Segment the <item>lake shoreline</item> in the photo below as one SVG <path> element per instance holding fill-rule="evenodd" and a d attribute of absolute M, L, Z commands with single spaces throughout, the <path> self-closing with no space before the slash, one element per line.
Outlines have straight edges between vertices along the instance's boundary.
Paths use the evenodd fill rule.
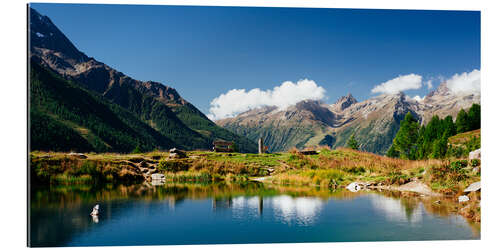
<path fill-rule="evenodd" d="M 133 183 L 150 182 L 152 173 L 162 173 L 167 181 L 180 182 L 236 182 L 259 181 L 280 185 L 307 186 L 336 189 L 343 189 L 352 183 L 359 183 L 370 189 L 396 191 L 413 195 L 440 196 L 457 200 L 456 210 L 472 221 L 480 222 L 480 191 L 468 195 L 470 201 L 459 203 L 457 199 L 464 194 L 463 190 L 472 183 L 480 180 L 480 172 L 472 171 L 466 159 L 413 161 L 389 158 L 369 153 L 346 149 L 320 149 L 316 155 L 302 155 L 299 151 L 269 154 L 222 153 L 203 151 L 187 151 L 181 156 L 159 151 L 136 154 L 95 153 L 81 154 L 57 152 L 31 152 L 30 157 L 30 173 L 33 184 L 68 184 L 98 182 L 116 182 Z M 461 166 L 460 172 L 455 173 L 456 165 Z"/>
<path fill-rule="evenodd" d="M 266 234 L 254 234 L 258 241 L 291 239 L 298 242 L 313 240 L 318 235 L 324 235 L 323 240 L 336 241 L 357 241 L 375 237 L 372 232 L 379 232 L 376 238 L 389 240 L 478 239 L 481 231 L 480 224 L 468 221 L 454 211 L 454 200 L 435 197 L 407 196 L 395 191 L 386 191 L 364 190 L 357 192 L 351 192 L 345 189 L 334 189 L 305 186 L 300 187 L 277 185 L 250 181 L 243 183 L 216 182 L 212 183 L 177 183 L 168 181 L 162 185 L 156 186 L 146 182 L 139 184 L 116 184 L 96 185 L 92 184 L 39 186 L 32 190 L 30 213 L 41 219 L 32 223 L 33 243 L 38 246 L 83 244 L 87 245 L 102 244 L 106 241 L 92 241 L 98 239 L 113 240 L 116 234 L 100 238 L 104 232 L 98 228 L 108 227 L 123 219 L 135 225 L 116 229 L 128 228 L 127 235 L 141 239 L 143 234 L 148 236 L 148 243 L 155 242 L 165 244 L 172 244 L 169 240 L 176 239 L 168 230 L 185 226 L 185 230 L 196 230 L 198 223 L 215 225 L 224 224 L 223 230 L 227 230 L 226 235 L 232 232 L 240 232 L 233 227 L 252 227 L 256 233 L 274 225 L 278 227 Z M 89 216 L 89 212 L 96 204 L 100 204 L 102 210 L 97 219 Z M 208 237 L 199 242 L 222 243 L 224 239 Z M 62 238 L 53 238 L 63 236 L 59 231 L 49 229 L 64 227 L 64 232 L 74 232 Z M 346 237 L 341 237 L 337 232 L 336 227 L 341 227 Z M 305 225 L 311 229 L 307 235 L 302 234 Z M 201 227 L 199 234 L 206 235 L 205 227 Z M 288 233 L 296 233 L 297 237 L 288 238 Z M 373 227 L 364 234 L 362 228 Z M 192 239 L 192 234 L 185 234 L 187 239 Z M 275 232 L 284 232 L 288 232 L 281 236 Z M 318 230 L 322 230 L 326 234 L 317 234 Z M 197 209 L 194 214 L 191 209 Z M 364 223 L 359 223 L 361 217 Z M 78 233 L 82 229 L 85 233 Z M 438 199 L 441 203 L 435 204 Z M 381 227 L 385 230 L 376 230 Z M 150 223 L 154 221 L 163 223 Z M 135 244 L 130 242 L 124 244 Z"/>

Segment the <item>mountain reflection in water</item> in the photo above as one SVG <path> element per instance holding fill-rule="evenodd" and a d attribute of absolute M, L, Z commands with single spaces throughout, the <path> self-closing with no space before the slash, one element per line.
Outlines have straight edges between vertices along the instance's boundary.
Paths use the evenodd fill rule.
<path fill-rule="evenodd" d="M 452 213 L 453 204 L 447 205 L 445 200 L 437 207 L 430 198 L 410 197 L 402 198 L 396 193 L 355 192 L 314 188 L 274 186 L 251 182 L 243 184 L 180 184 L 168 183 L 162 186 L 139 185 L 69 186 L 33 187 L 31 191 L 30 224 L 30 238 L 32 246 L 79 246 L 112 245 L 191 244 L 231 243 L 307 242 L 330 241 L 410 240 L 461 239 L 479 239 L 479 225 L 469 223 L 463 218 Z M 88 215 L 96 203 L 100 204 L 100 215 L 96 218 Z"/>

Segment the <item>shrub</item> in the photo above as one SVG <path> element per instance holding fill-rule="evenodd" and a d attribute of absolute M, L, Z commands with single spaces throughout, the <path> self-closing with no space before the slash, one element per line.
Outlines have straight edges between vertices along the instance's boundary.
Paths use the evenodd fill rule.
<path fill-rule="evenodd" d="M 358 166 L 360 167 L 355 167 L 344 169 L 349 173 L 351 173 L 357 175 L 361 174 L 366 172 L 366 169 L 362 166 Z"/>
<path fill-rule="evenodd" d="M 480 160 L 478 159 L 472 159 L 470 163 L 470 164 L 472 167 L 476 167 L 480 165 Z"/>
<path fill-rule="evenodd" d="M 410 181 L 410 177 L 400 172 L 392 172 L 390 173 L 389 174 L 389 178 L 385 181 L 389 183 L 385 183 L 387 184 L 395 184 L 402 185 Z"/>
<path fill-rule="evenodd" d="M 450 170 L 454 172 L 459 172 L 463 170 L 463 168 L 467 167 L 468 163 L 467 160 L 459 160 L 452 162 L 450 165 Z"/>
<path fill-rule="evenodd" d="M 184 171 L 188 170 L 189 166 L 188 164 L 183 161 L 177 160 L 161 160 L 158 165 L 158 170 L 162 171 L 173 172 Z"/>
<path fill-rule="evenodd" d="M 463 147 L 459 146 L 450 146 L 447 152 L 447 156 L 456 157 L 454 158 L 459 158 L 467 155 L 467 149 Z"/>
<path fill-rule="evenodd" d="M 100 175 L 100 171 L 98 169 L 96 162 L 87 160 L 83 162 L 81 166 L 73 171 L 73 174 L 76 175 L 86 175 L 95 176 L 93 177 Z"/>

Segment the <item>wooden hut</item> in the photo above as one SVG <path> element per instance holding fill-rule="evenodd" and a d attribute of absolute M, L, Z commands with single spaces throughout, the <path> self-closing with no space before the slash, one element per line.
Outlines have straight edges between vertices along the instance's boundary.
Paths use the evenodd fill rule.
<path fill-rule="evenodd" d="M 218 140 L 213 142 L 213 148 L 215 152 L 234 152 L 234 142 L 230 142 L 221 140 Z"/>

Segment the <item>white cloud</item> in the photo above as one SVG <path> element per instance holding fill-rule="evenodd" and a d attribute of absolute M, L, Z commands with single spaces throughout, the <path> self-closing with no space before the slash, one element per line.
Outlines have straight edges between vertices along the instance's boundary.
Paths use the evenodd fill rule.
<path fill-rule="evenodd" d="M 461 74 L 457 74 L 453 75 L 450 79 L 446 80 L 446 85 L 452 92 L 457 93 L 480 93 L 480 70 L 475 69 L 469 73 L 465 72 Z"/>
<path fill-rule="evenodd" d="M 424 98 L 423 98 L 418 95 L 415 96 L 411 99 L 413 99 L 418 102 L 420 102 L 424 100 L 425 98 L 425 95 L 424 97 Z"/>
<path fill-rule="evenodd" d="M 394 94 L 403 91 L 413 89 L 418 89 L 422 87 L 422 76 L 415 74 L 409 74 L 407 75 L 399 76 L 393 79 L 380 84 L 374 87 L 371 91 L 373 93 Z"/>
<path fill-rule="evenodd" d="M 433 87 L 432 80 L 428 80 L 425 84 L 427 87 L 427 89 L 431 89 Z"/>
<path fill-rule="evenodd" d="M 303 79 L 295 83 L 288 81 L 284 82 L 280 85 L 268 90 L 263 90 L 256 88 L 248 91 L 244 89 L 232 89 L 216 98 L 211 101 L 210 114 L 206 115 L 212 120 L 216 120 L 235 116 L 240 113 L 256 108 L 267 106 L 277 106 L 280 110 L 304 100 L 322 100 L 325 96 L 325 89 L 322 87 L 317 85 L 313 80 Z"/>

